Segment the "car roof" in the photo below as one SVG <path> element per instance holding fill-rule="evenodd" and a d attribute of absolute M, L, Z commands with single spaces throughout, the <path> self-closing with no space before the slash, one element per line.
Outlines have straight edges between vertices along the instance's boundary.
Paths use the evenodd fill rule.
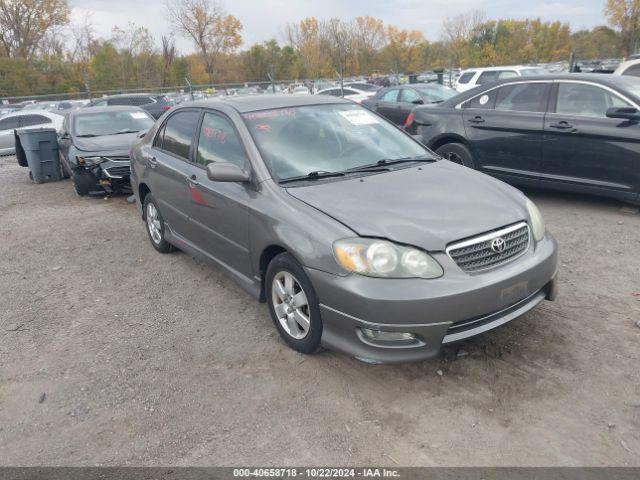
<path fill-rule="evenodd" d="M 230 106 L 240 113 L 271 109 L 286 108 L 315 105 L 343 103 L 352 103 L 347 100 L 343 100 L 337 97 L 324 96 L 320 95 L 292 95 L 260 94 L 262 95 L 242 96 L 233 96 L 203 100 L 191 102 L 174 108 L 173 110 L 192 107 L 211 108 L 218 106 Z"/>
<path fill-rule="evenodd" d="M 633 60 L 628 60 L 619 64 L 615 71 L 614 70 L 614 75 L 620 75 L 630 67 L 634 65 L 640 64 L 640 59 L 631 59 Z"/>
<path fill-rule="evenodd" d="M 514 70 L 518 70 L 538 68 L 544 69 L 543 68 L 535 65 L 506 65 L 504 66 L 481 67 L 473 68 L 469 68 L 462 71 L 461 73 L 471 72 L 472 71 L 476 72 L 493 71 L 499 71 L 507 69 Z"/>
<path fill-rule="evenodd" d="M 160 94 L 152 93 L 130 93 L 126 94 L 117 94 L 93 98 L 92 101 L 100 101 L 108 99 L 118 98 L 135 97 L 139 97 L 143 96 L 150 97 L 161 96 Z"/>
<path fill-rule="evenodd" d="M 31 110 L 19 110 L 5 114 L 2 118 L 6 118 L 11 117 L 29 115 L 42 115 L 47 117 L 51 117 L 53 118 L 58 117 L 62 118 L 64 115 L 56 112 L 52 112 L 48 110 L 33 109 Z"/>
<path fill-rule="evenodd" d="M 87 113 L 95 113 L 112 112 L 123 111 L 127 112 L 134 111 L 148 113 L 141 108 L 134 106 L 90 106 L 82 108 L 73 110 L 67 114 L 76 116 L 81 115 Z"/>

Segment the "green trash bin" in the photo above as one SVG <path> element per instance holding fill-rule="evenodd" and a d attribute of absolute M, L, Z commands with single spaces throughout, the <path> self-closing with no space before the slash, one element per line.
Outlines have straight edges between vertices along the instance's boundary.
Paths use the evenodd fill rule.
<path fill-rule="evenodd" d="M 16 154 L 18 162 L 22 166 L 27 166 L 30 170 L 30 178 L 36 183 L 43 183 L 49 181 L 57 181 L 62 179 L 58 148 L 58 140 L 57 131 L 52 128 L 38 128 L 34 129 L 26 129 L 16 130 L 15 134 L 16 142 Z"/>

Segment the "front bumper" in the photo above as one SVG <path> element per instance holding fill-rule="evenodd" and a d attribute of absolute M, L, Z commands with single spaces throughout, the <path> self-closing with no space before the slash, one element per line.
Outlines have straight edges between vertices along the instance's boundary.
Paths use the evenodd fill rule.
<path fill-rule="evenodd" d="M 325 347 L 345 353 L 370 363 L 393 363 L 414 361 L 432 358 L 438 354 L 443 343 L 451 343 L 488 331 L 512 320 L 532 309 L 544 299 L 553 300 L 556 294 L 557 244 L 551 235 L 547 234 L 542 241 L 532 244 L 524 255 L 513 261 L 491 270 L 474 274 L 464 273 L 446 253 L 433 254 L 446 271 L 443 277 L 431 280 L 415 279 L 383 279 L 352 275 L 342 277 L 311 269 L 306 269 L 319 297 L 323 328 L 322 343 Z M 417 341 L 408 343 L 376 342 L 364 337 L 362 329 L 413 333 Z"/>

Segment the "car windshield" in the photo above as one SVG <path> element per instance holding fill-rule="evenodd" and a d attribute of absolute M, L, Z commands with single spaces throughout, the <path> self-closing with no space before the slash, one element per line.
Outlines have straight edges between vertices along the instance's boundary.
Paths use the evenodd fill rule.
<path fill-rule="evenodd" d="M 425 96 L 432 102 L 441 102 L 453 97 L 460 93 L 453 89 L 436 84 L 427 86 L 417 87 L 415 88 L 419 91 Z"/>
<path fill-rule="evenodd" d="M 154 120 L 144 111 L 110 111 L 86 113 L 75 116 L 73 129 L 75 136 L 99 136 L 112 135 L 122 133 L 129 133 L 147 130 L 154 124 Z"/>
<path fill-rule="evenodd" d="M 425 157 L 433 158 L 429 151 L 390 123 L 357 105 L 343 104 L 330 104 L 266 110 L 246 113 L 243 117 L 268 167 L 275 178 L 280 181 L 295 177 L 304 176 L 314 172 L 338 172 L 374 164 L 381 160 L 389 160 Z"/>
<path fill-rule="evenodd" d="M 520 70 L 521 76 L 530 76 L 541 75 L 545 75 L 549 73 L 546 69 L 542 68 L 528 68 Z"/>

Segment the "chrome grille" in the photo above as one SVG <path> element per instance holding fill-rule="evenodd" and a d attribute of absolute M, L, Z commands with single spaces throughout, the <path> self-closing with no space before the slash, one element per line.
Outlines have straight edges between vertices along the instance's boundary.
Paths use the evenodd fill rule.
<path fill-rule="evenodd" d="M 103 169 L 107 177 L 112 178 L 121 178 L 130 176 L 130 165 L 118 165 L 116 166 L 106 167 Z"/>
<path fill-rule="evenodd" d="M 522 222 L 499 230 L 483 234 L 470 239 L 454 243 L 447 247 L 446 252 L 463 271 L 474 272 L 495 267 L 515 259 L 526 252 L 530 243 L 530 232 L 527 223 Z M 492 243 L 497 239 L 502 239 L 502 249 L 492 249 Z"/>

